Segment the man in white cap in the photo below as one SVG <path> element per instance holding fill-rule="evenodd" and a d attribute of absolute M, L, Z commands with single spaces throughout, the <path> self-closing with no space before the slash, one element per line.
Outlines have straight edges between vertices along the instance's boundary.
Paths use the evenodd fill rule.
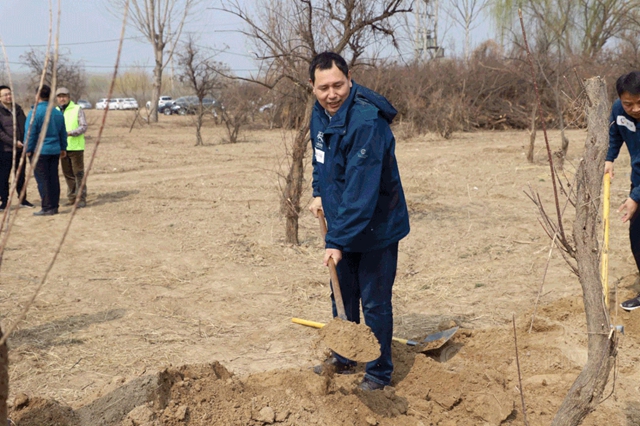
<path fill-rule="evenodd" d="M 67 205 L 71 205 L 75 204 L 78 190 L 82 182 L 84 175 L 84 161 L 85 139 L 84 134 L 87 129 L 87 122 L 83 110 L 76 104 L 70 100 L 70 93 L 68 89 L 64 87 L 59 87 L 56 92 L 56 98 L 59 110 L 63 113 L 68 136 L 67 141 L 67 156 L 61 159 L 61 164 L 63 172 L 67 185 L 67 195 L 68 201 Z M 79 208 L 86 206 L 86 184 L 82 191 L 78 205 Z"/>

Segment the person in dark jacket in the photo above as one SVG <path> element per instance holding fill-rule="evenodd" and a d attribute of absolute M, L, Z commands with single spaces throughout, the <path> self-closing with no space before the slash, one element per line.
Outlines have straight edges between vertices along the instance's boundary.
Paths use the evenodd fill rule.
<path fill-rule="evenodd" d="M 38 160 L 34 168 L 34 173 L 41 198 L 42 209 L 33 215 L 40 216 L 50 216 L 58 213 L 60 194 L 60 186 L 58 168 L 60 157 L 65 158 L 67 146 L 67 134 L 63 114 L 56 108 L 52 109 L 47 128 L 43 129 L 51 91 L 49 86 L 43 85 L 38 94 L 38 101 L 34 108 L 27 114 L 25 132 L 28 136 L 27 145 L 27 156 L 33 157 L 36 150 L 41 131 L 46 131 Z M 33 123 L 31 123 L 32 114 L 34 116 Z"/>
<path fill-rule="evenodd" d="M 14 121 L 12 94 L 10 87 L 4 85 L 0 85 L 0 142 L 2 146 L 0 153 L 0 211 L 7 207 L 9 196 L 9 179 L 13 163 L 15 176 L 17 180 L 16 185 L 17 194 L 20 195 L 24 187 L 26 165 L 24 160 L 21 170 L 19 164 L 22 156 L 23 150 L 25 115 L 20 105 L 15 104 L 15 119 Z M 34 206 L 27 199 L 26 189 L 20 206 L 33 208 Z M 14 144 L 14 125 L 15 127 L 15 158 L 13 154 Z"/>
<path fill-rule="evenodd" d="M 619 97 L 613 104 L 610 120 L 609 135 L 609 146 L 605 161 L 604 174 L 608 173 L 613 180 L 614 174 L 614 161 L 618 156 L 623 143 L 627 146 L 631 159 L 632 170 L 631 177 L 631 189 L 629 197 L 619 208 L 617 212 L 623 212 L 622 222 L 629 222 L 629 234 L 632 252 L 638 269 L 640 270 L 640 221 L 637 212 L 640 201 L 640 127 L 640 77 L 640 71 L 634 71 L 620 76 L 616 82 L 616 90 Z M 640 308 L 640 295 L 621 303 L 621 307 L 628 311 Z"/>
<path fill-rule="evenodd" d="M 390 384 L 393 367 L 391 356 L 391 344 L 393 331 L 392 288 L 396 273 L 399 241 L 409 233 L 409 217 L 395 154 L 395 138 L 389 126 L 397 112 L 384 97 L 354 82 L 345 60 L 335 52 L 325 52 L 315 56 L 310 65 L 310 82 L 317 100 L 312 113 L 310 132 L 313 151 L 313 200 L 309 208 L 315 217 L 321 209 L 326 217 L 328 230 L 325 241 L 324 265 L 328 265 L 330 257 L 335 262 L 348 320 L 360 323 L 359 307 L 361 301 L 365 322 L 372 330 L 381 345 L 381 357 L 368 363 L 360 389 L 367 391 L 380 389 Z M 318 374 L 330 367 L 341 373 L 351 372 L 354 362 L 335 353 L 323 364 L 313 369 Z M 335 301 L 332 314 L 336 316 Z"/>

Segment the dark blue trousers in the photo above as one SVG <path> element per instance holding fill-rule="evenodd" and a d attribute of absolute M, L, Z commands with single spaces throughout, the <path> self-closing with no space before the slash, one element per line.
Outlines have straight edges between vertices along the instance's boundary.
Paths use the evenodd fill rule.
<path fill-rule="evenodd" d="M 40 155 L 39 159 L 34 169 L 34 175 L 36 179 L 39 193 L 41 198 L 41 205 L 43 210 L 48 211 L 59 208 L 60 190 L 60 186 L 58 170 L 59 159 L 59 155 Z"/>
<path fill-rule="evenodd" d="M 381 349 L 381 357 L 366 364 L 366 378 L 380 384 L 386 385 L 390 384 L 393 367 L 391 349 L 393 330 L 392 289 L 396 274 L 398 254 L 398 243 L 394 243 L 382 249 L 369 252 L 359 253 L 342 252 L 343 259 L 337 265 L 338 277 L 348 320 L 360 323 L 360 302 L 362 302 L 362 309 L 366 325 L 370 327 L 380 343 Z M 334 354 L 339 361 L 348 364 L 356 363 L 343 357 L 338 354 Z M 332 294 L 333 316 L 337 316 L 334 299 Z"/>
<path fill-rule="evenodd" d="M 0 152 L 0 208 L 5 208 L 8 202 L 9 195 L 9 183 L 12 165 L 14 160 L 12 152 Z M 17 174 L 17 184 L 16 189 L 19 197 L 25 181 L 24 163 L 23 165 L 23 169 L 20 174 Z M 16 152 L 15 165 L 15 173 L 17 173 L 20 157 L 23 151 L 19 150 Z M 27 199 L 25 192 L 25 200 Z"/>

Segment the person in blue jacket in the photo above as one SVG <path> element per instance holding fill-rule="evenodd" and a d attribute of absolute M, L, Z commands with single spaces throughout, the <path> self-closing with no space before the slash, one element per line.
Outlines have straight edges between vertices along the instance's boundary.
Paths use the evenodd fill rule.
<path fill-rule="evenodd" d="M 372 330 L 381 345 L 381 357 L 368 363 L 360 389 L 367 391 L 380 389 L 390 384 L 393 367 L 391 356 L 391 344 L 393 331 L 392 290 L 397 268 L 398 242 L 409 233 L 409 217 L 395 154 L 395 140 L 390 125 L 397 112 L 383 96 L 354 82 L 345 60 L 335 52 L 325 52 L 315 56 L 310 65 L 310 82 L 317 100 L 313 109 L 310 126 L 311 141 L 313 149 L 313 200 L 309 208 L 315 217 L 321 209 L 326 217 L 328 230 L 326 237 L 323 263 L 326 267 L 330 258 L 335 262 L 348 320 L 360 323 L 359 309 L 361 300 L 365 322 Z M 326 368 L 332 368 L 339 373 L 351 373 L 355 363 L 334 352 L 329 359 L 313 370 L 320 375 Z M 332 314 L 336 316 L 335 301 Z"/>
<path fill-rule="evenodd" d="M 609 174 L 613 180 L 614 174 L 614 161 L 618 156 L 622 145 L 626 144 L 630 155 L 632 168 L 631 179 L 631 188 L 630 195 L 620 207 L 617 212 L 623 212 L 622 218 L 623 222 L 629 221 L 629 234 L 632 252 L 637 266 L 640 271 L 640 222 L 637 218 L 638 203 L 640 203 L 640 71 L 634 71 L 620 76 L 616 82 L 616 90 L 619 97 L 613 104 L 610 120 L 609 137 L 609 146 L 605 161 L 605 167 L 604 172 Z M 621 307 L 628 311 L 640 308 L 640 295 L 621 303 Z"/>
<path fill-rule="evenodd" d="M 63 115 L 58 109 L 53 108 L 51 113 L 38 160 L 34 168 L 34 173 L 41 198 L 41 210 L 33 214 L 37 216 L 50 216 L 58 213 L 60 193 L 60 185 L 58 171 L 59 158 L 65 158 L 67 146 L 67 134 Z M 36 106 L 28 113 L 25 124 L 25 135 L 27 135 L 27 156 L 32 158 L 37 147 L 38 140 L 43 128 L 51 91 L 49 86 L 43 85 L 38 93 Z"/>

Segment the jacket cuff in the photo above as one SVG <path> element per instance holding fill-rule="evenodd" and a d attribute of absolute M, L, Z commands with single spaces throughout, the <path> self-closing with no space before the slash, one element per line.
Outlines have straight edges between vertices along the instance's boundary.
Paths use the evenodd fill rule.
<path fill-rule="evenodd" d="M 326 242 L 325 245 L 325 249 L 336 249 L 342 251 L 343 251 L 343 247 L 336 244 L 330 242 Z"/>

